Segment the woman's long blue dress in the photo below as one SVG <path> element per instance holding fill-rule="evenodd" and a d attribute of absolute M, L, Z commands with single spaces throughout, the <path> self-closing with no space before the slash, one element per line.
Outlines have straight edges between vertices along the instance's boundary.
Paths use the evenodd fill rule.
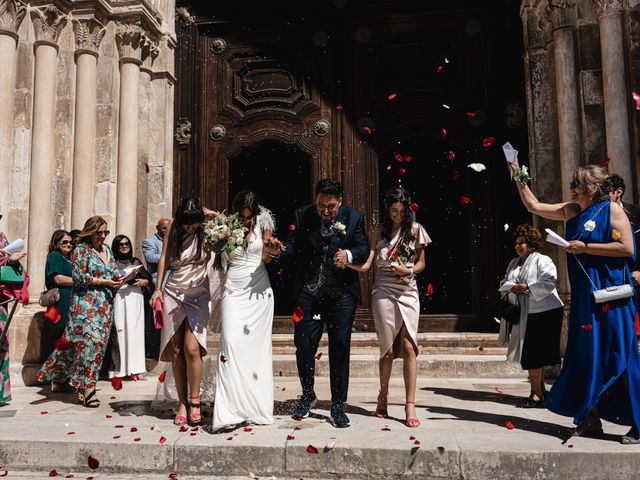
<path fill-rule="evenodd" d="M 583 424 L 590 410 L 597 405 L 600 417 L 613 423 L 640 426 L 640 361 L 634 323 L 636 308 L 633 298 L 623 299 L 604 304 L 595 304 L 592 294 L 593 288 L 588 276 L 597 289 L 632 282 L 628 263 L 632 258 L 609 257 L 586 254 L 576 255 L 589 276 L 584 272 L 573 254 L 567 254 L 568 271 L 571 288 L 571 298 L 568 331 L 568 342 L 561 374 L 548 395 L 547 408 L 558 414 L 571 417 L 576 425 Z M 582 240 L 588 243 L 608 243 L 613 241 L 610 220 L 611 202 L 607 200 L 591 206 L 566 223 L 566 240 Z M 626 372 L 628 384 L 622 377 Z"/>

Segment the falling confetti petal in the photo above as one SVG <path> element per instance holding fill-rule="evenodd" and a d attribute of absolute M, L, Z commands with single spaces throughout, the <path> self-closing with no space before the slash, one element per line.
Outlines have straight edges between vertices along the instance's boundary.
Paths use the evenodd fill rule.
<path fill-rule="evenodd" d="M 444 66 L 440 65 L 439 65 L 436 70 L 437 73 L 439 74 L 443 72 L 444 70 Z"/>
<path fill-rule="evenodd" d="M 392 169 L 392 165 L 391 164 L 387 164 L 386 166 L 386 170 L 389 171 Z"/>
<path fill-rule="evenodd" d="M 227 360 L 225 356 L 221 354 L 220 356 L 220 360 L 222 363 L 226 363 Z"/>
<path fill-rule="evenodd" d="M 443 139 L 445 139 L 447 136 L 447 132 L 445 128 L 443 128 L 440 130 L 440 134 Z"/>
<path fill-rule="evenodd" d="M 444 58 L 446 64 L 450 63 L 450 61 L 446 56 L 445 59 Z"/>
<path fill-rule="evenodd" d="M 343 112 L 343 105 L 341 104 L 337 104 L 336 106 L 336 110 L 341 112 L 342 110 Z"/>
<path fill-rule="evenodd" d="M 405 160 L 404 156 L 396 152 L 395 154 L 394 152 L 394 160 L 395 160 L 400 163 L 404 163 L 405 161 Z"/>
<path fill-rule="evenodd" d="M 318 353 L 320 354 L 315 355 L 315 359 L 318 360 L 320 360 L 322 356 L 322 352 Z"/>
<path fill-rule="evenodd" d="M 468 165 L 468 168 L 470 168 L 478 173 L 483 171 L 486 170 L 486 166 L 484 164 L 480 163 L 472 163 Z"/>
<path fill-rule="evenodd" d="M 47 415 L 48 413 L 48 411 L 41 411 L 40 414 L 43 415 Z"/>
<path fill-rule="evenodd" d="M 320 314 L 316 314 L 312 316 L 313 320 L 321 320 L 321 316 Z"/>
<path fill-rule="evenodd" d="M 312 454 L 316 454 L 318 453 L 318 449 L 314 446 L 312 445 L 308 445 L 306 449 L 307 453 Z"/>
<path fill-rule="evenodd" d="M 464 196 L 461 196 L 459 200 L 459 203 L 462 205 L 472 204 L 472 200 L 468 197 Z"/>
<path fill-rule="evenodd" d="M 609 312 L 611 308 L 610 304 L 606 303 L 602 306 L 602 311 L 605 313 Z"/>
<path fill-rule="evenodd" d="M 163 383 L 166 377 L 166 370 L 162 372 L 158 378 L 158 381 L 161 383 Z"/>
<path fill-rule="evenodd" d="M 593 326 L 590 324 L 586 324 L 588 325 L 581 325 L 581 328 L 589 332 L 591 332 L 593 330 Z"/>
<path fill-rule="evenodd" d="M 509 224 L 507 223 L 505 223 L 503 227 L 503 228 L 505 232 L 508 231 L 509 228 Z"/>
<path fill-rule="evenodd" d="M 454 160 L 456 156 L 454 151 L 450 151 L 449 150 L 448 155 L 449 160 L 453 161 Z"/>
<path fill-rule="evenodd" d="M 611 160 L 608 156 L 603 162 L 603 163 L 604 166 L 608 166 L 611 162 Z"/>
<path fill-rule="evenodd" d="M 364 126 L 363 128 L 362 126 L 362 131 L 365 133 L 370 135 L 372 133 L 372 129 L 370 127 L 366 126 Z"/>
<path fill-rule="evenodd" d="M 426 286 L 424 294 L 426 296 L 424 297 L 429 297 L 433 295 L 434 291 L 432 283 L 430 283 Z"/>
<path fill-rule="evenodd" d="M 472 111 L 468 111 L 467 113 L 466 111 L 466 115 L 473 118 L 474 117 L 478 114 L 477 113 Z"/>
<path fill-rule="evenodd" d="M 448 110 L 452 109 L 451 108 L 450 106 L 446 104 L 442 104 L 442 107 Z"/>
<path fill-rule="evenodd" d="M 508 421 L 505 421 L 504 425 L 507 429 L 511 430 L 515 428 L 515 426 L 511 421 L 507 420 Z"/>
<path fill-rule="evenodd" d="M 414 158 L 410 155 L 405 155 L 405 161 L 407 162 L 411 162 L 413 159 Z"/>
<path fill-rule="evenodd" d="M 632 92 L 632 96 L 635 103 L 635 108 L 636 110 L 640 110 L 640 93 L 639 95 L 636 91 Z"/>
<path fill-rule="evenodd" d="M 410 204 L 409 207 L 410 210 L 415 213 L 416 212 L 419 210 L 419 205 L 416 203 L 414 202 Z"/>
<path fill-rule="evenodd" d="M 398 170 L 398 174 L 402 176 L 405 175 L 406 171 L 406 169 L 405 168 L 401 168 Z"/>
<path fill-rule="evenodd" d="M 291 224 L 289 227 L 289 231 L 293 232 L 294 231 L 296 230 L 296 226 L 295 224 Z"/>
<path fill-rule="evenodd" d="M 482 140 L 483 147 L 489 147 L 495 143 L 495 138 L 493 137 L 489 137 Z"/>
<path fill-rule="evenodd" d="M 387 97 L 389 101 L 393 101 L 397 96 L 397 93 L 392 93 Z"/>

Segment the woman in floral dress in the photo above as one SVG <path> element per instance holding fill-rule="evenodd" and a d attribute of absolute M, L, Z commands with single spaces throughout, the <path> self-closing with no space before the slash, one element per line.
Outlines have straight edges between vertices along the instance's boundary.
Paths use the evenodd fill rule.
<path fill-rule="evenodd" d="M 11 393 L 9 373 L 9 339 L 6 335 L 0 346 L 0 406 L 4 405 L 10 402 L 11 398 Z M 9 243 L 3 233 L 0 233 L 0 265 L 4 265 L 15 264 L 27 254 L 25 253 L 16 253 L 10 255 L 2 250 Z M 0 334 L 7 328 L 8 314 L 7 305 L 0 305 Z M 7 301 L 11 296 L 5 289 L 3 285 L 0 285 L 0 303 Z M 24 301 L 18 296 L 20 303 L 28 303 L 28 298 Z"/>
<path fill-rule="evenodd" d="M 97 215 L 88 219 L 77 239 L 77 245 L 72 254 L 72 272 L 74 287 L 70 309 L 70 317 L 62 337 L 56 344 L 56 348 L 37 375 L 39 381 L 61 382 L 68 378 L 71 384 L 82 392 L 81 399 L 86 407 L 97 408 L 101 404 L 95 396 L 97 377 L 101 367 L 112 324 L 113 291 L 122 285 L 122 280 L 118 276 L 118 268 L 111 251 L 104 242 L 109 233 L 106 221 Z"/>

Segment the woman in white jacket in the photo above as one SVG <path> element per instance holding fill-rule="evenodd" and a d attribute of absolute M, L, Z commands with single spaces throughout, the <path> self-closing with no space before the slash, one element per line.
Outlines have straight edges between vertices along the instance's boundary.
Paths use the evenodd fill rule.
<path fill-rule="evenodd" d="M 505 277 L 501 282 L 501 290 L 507 294 L 509 302 L 514 305 L 520 305 L 520 317 L 518 323 L 510 326 L 503 318 L 501 322 L 500 337 L 499 341 L 500 345 L 508 344 L 507 360 L 519 362 L 524 370 L 528 370 L 531 387 L 531 395 L 521 403 L 524 408 L 543 407 L 546 395 L 544 372 L 544 367 L 560 363 L 560 340 L 563 316 L 563 304 L 559 297 L 556 289 L 557 273 L 556 267 L 550 258 L 538 252 L 542 239 L 540 232 L 529 224 L 518 225 L 514 234 L 517 257 L 509 263 Z M 502 285 L 511 287 L 506 289 Z"/>

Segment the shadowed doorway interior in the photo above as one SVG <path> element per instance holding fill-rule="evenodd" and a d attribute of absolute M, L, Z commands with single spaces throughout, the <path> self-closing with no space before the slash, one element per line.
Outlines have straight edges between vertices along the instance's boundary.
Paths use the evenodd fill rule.
<path fill-rule="evenodd" d="M 268 140 L 246 149 L 229 161 L 229 206 L 237 193 L 246 189 L 256 191 L 262 205 L 272 211 L 276 220 L 276 230 L 275 235 L 284 241 L 293 222 L 295 209 L 311 203 L 312 182 L 311 157 L 296 146 L 276 141 Z M 275 315 L 289 315 L 295 307 L 292 292 L 292 284 L 291 269 L 282 269 L 273 261 L 268 267 L 269 275 L 275 298 Z"/>

